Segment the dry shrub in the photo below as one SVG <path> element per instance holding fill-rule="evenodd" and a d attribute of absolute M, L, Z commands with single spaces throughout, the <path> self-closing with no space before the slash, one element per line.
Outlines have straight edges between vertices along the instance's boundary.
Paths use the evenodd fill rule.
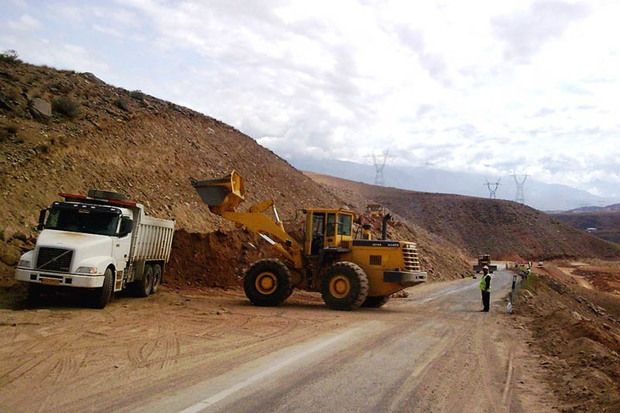
<path fill-rule="evenodd" d="M 80 113 L 79 105 L 75 101 L 69 97 L 61 97 L 52 101 L 52 106 L 53 110 L 58 113 L 70 119 L 75 119 Z"/>

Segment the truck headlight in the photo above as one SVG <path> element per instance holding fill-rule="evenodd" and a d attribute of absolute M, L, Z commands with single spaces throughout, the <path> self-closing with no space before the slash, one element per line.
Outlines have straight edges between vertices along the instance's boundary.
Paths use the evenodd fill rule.
<path fill-rule="evenodd" d="M 82 266 L 77 269 L 77 273 L 94 275 L 98 274 L 98 271 L 96 267 L 92 267 Z"/>
<path fill-rule="evenodd" d="M 19 262 L 18 267 L 27 268 L 31 268 L 31 264 L 30 260 L 21 259 Z"/>

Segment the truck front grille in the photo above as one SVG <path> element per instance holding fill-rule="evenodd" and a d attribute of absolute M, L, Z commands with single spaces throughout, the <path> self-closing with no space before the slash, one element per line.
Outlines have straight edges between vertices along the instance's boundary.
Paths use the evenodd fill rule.
<path fill-rule="evenodd" d="M 40 270 L 64 272 L 67 273 L 69 272 L 73 254 L 73 250 L 62 249 L 58 248 L 41 247 L 39 250 L 36 264 L 36 268 Z"/>
<path fill-rule="evenodd" d="M 420 271 L 420 264 L 417 249 L 415 244 L 404 244 L 402 248 L 405 268 L 408 271 Z"/>

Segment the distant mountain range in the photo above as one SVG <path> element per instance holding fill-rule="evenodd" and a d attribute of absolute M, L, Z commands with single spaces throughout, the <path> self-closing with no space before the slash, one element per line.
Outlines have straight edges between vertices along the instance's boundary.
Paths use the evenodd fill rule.
<path fill-rule="evenodd" d="M 487 177 L 489 182 L 496 182 L 500 178 L 500 184 L 496 192 L 497 199 L 515 200 L 517 189 L 513 177 L 508 175 L 500 177 L 494 176 L 486 177 L 480 174 L 465 172 L 456 172 L 426 167 L 408 167 L 394 166 L 387 164 L 383 170 L 384 186 L 406 189 L 423 192 L 457 194 L 486 198 L 490 195 L 486 182 Z M 564 185 L 543 183 L 527 177 L 524 186 L 524 196 L 525 204 L 542 211 L 563 211 L 572 210 L 589 206 L 600 206 L 620 202 L 618 198 L 604 198 L 598 197 L 586 191 Z M 319 160 L 308 158 L 292 157 L 287 159 L 295 168 L 371 184 L 375 184 L 375 169 L 373 165 L 361 164 L 352 162 L 326 159 Z"/>

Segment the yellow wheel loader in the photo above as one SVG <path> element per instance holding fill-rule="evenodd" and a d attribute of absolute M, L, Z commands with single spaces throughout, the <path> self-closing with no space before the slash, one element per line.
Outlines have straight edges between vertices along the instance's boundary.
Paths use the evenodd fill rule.
<path fill-rule="evenodd" d="M 261 236 L 286 259 L 286 264 L 278 259 L 261 259 L 254 263 L 245 271 L 244 290 L 251 303 L 258 306 L 277 306 L 289 297 L 295 287 L 320 292 L 329 308 L 337 310 L 351 310 L 361 307 L 380 307 L 387 302 L 391 294 L 405 288 L 426 282 L 427 274 L 421 270 L 416 246 L 413 242 L 385 240 L 354 239 L 353 233 L 354 213 L 343 209 L 301 209 L 306 216 L 302 241 L 296 240 L 286 232 L 272 199 L 252 205 L 245 213 L 236 210 L 244 199 L 245 190 L 243 178 L 234 171 L 223 178 L 191 182 L 201 198 L 208 205 L 211 212 L 245 227 Z M 273 219 L 264 213 L 270 208 L 273 212 Z"/>

